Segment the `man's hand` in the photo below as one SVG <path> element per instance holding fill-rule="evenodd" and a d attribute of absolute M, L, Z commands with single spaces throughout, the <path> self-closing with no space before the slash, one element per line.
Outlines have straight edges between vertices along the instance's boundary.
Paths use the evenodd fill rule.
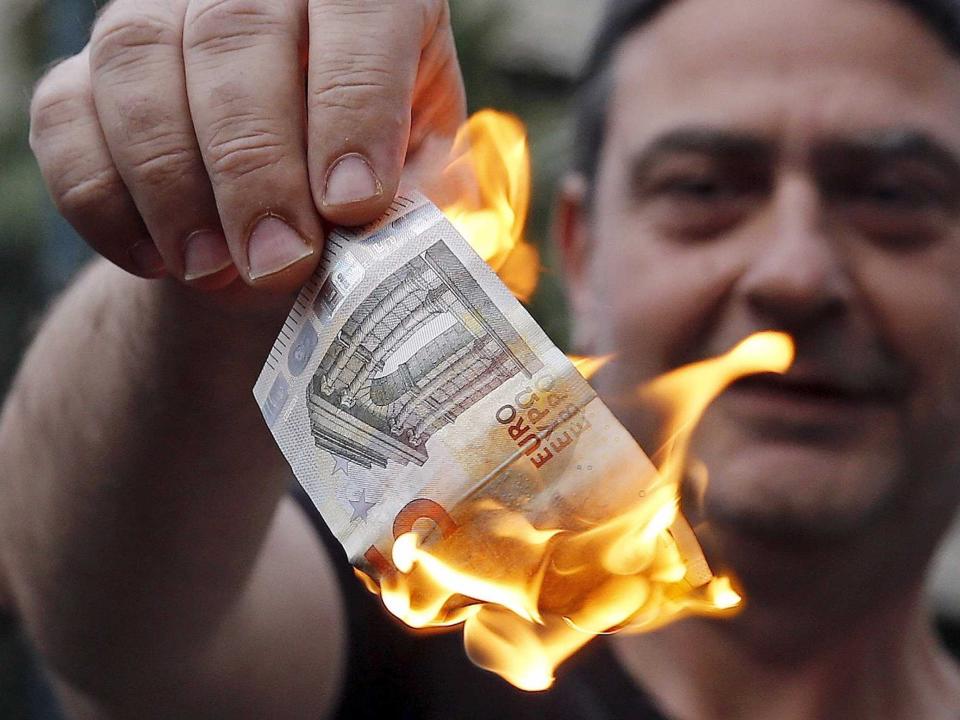
<path fill-rule="evenodd" d="M 0 419 L 0 554 L 14 607 L 35 647 L 57 678 L 61 697 L 83 717 L 315 717 L 335 699 L 343 665 L 344 619 L 332 566 L 302 514 L 285 497 L 289 474 L 249 392 L 280 323 L 278 303 L 257 292 L 242 293 L 264 313 L 236 301 L 244 285 L 285 294 L 302 285 L 318 263 L 326 223 L 361 223 L 378 217 L 393 199 L 402 171 L 422 170 L 464 119 L 464 97 L 444 0 L 115 0 L 98 19 L 86 50 L 55 67 L 38 86 L 31 110 L 31 144 L 57 206 L 96 250 L 119 266 L 154 283 L 97 262 L 82 275 L 51 314 L 25 360 Z M 233 287 L 210 298 L 181 284 L 208 290 Z"/>
<path fill-rule="evenodd" d="M 125 270 L 146 278 L 168 274 L 203 289 L 223 288 L 238 276 L 254 287 L 285 292 L 297 289 L 314 270 L 323 244 L 324 222 L 355 225 L 375 219 L 393 200 L 405 162 L 437 140 L 451 137 L 464 118 L 464 96 L 445 0 L 116 0 L 103 11 L 83 52 L 59 64 L 39 83 L 31 109 L 31 144 L 57 207 L 96 250 Z"/>

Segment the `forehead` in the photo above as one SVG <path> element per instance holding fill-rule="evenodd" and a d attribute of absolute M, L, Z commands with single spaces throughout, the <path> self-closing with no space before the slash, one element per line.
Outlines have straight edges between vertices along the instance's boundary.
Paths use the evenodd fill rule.
<path fill-rule="evenodd" d="M 762 134 L 799 150 L 819 137 L 891 128 L 914 127 L 936 137 L 949 146 L 960 149 L 960 64 L 928 27 L 903 5 L 883 0 L 675 0 L 650 23 L 638 29 L 623 42 L 614 61 L 615 84 L 608 116 L 610 146 L 641 145 L 656 135 L 684 125 L 708 125 Z"/>

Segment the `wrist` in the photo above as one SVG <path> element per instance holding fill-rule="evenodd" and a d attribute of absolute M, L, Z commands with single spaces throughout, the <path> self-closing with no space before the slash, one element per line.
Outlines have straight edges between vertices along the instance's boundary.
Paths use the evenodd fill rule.
<path fill-rule="evenodd" d="M 295 300 L 295 295 L 272 295 L 251 289 L 238 280 L 227 288 L 214 292 L 203 292 L 186 286 L 171 278 L 149 281 L 132 278 L 135 282 L 148 285 L 146 292 L 150 295 L 157 321 L 157 330 L 175 340 L 185 350 L 189 347 L 206 354 L 229 355 L 235 359 L 256 363 L 257 369 L 263 364 Z"/>
<path fill-rule="evenodd" d="M 168 278 L 147 280 L 131 276 L 103 262 L 82 284 L 102 296 L 103 313 L 113 320 L 103 330 L 102 340 L 120 343 L 127 346 L 126 361 L 128 370 L 146 380 L 148 385 L 165 394 L 167 403 L 190 402 L 189 398 L 217 399 L 219 405 L 231 398 L 244 404 L 250 403 L 252 387 L 295 299 L 291 296 L 270 296 L 254 291 L 239 283 L 215 293 L 204 293 Z M 118 312 L 109 306 L 125 304 L 125 312 Z M 189 388 L 200 394 L 184 392 Z"/>

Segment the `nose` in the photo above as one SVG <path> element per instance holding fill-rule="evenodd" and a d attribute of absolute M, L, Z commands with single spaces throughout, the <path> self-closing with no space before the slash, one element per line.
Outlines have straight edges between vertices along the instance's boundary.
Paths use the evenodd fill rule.
<path fill-rule="evenodd" d="M 759 324 L 786 330 L 800 330 L 809 325 L 840 316 L 846 311 L 851 293 L 851 284 L 847 268 L 835 238 L 830 236 L 823 210 L 822 200 L 816 188 L 802 177 L 785 177 L 779 181 L 772 198 L 769 222 L 765 224 L 746 269 L 738 281 L 739 292 Z"/>

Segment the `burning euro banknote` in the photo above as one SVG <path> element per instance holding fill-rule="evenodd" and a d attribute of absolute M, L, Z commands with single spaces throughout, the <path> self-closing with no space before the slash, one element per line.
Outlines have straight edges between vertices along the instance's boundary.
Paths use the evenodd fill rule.
<path fill-rule="evenodd" d="M 320 268 L 299 295 L 254 390 L 267 424 L 298 478 L 370 590 L 380 594 L 386 608 L 413 627 L 464 625 L 465 647 L 472 660 L 530 691 L 550 686 L 556 666 L 597 634 L 625 628 L 648 629 L 691 612 L 720 612 L 740 601 L 727 579 L 714 577 L 679 510 L 677 474 L 659 472 L 566 356 L 558 350 L 491 267 L 457 229 L 474 225 L 489 240 L 491 220 L 461 210 L 445 214 L 418 192 L 402 192 L 384 217 L 368 228 L 331 232 Z M 720 370 L 694 367 L 692 373 L 712 372 L 712 387 L 695 395 L 710 398 L 739 373 L 784 369 L 790 358 L 780 337 L 763 337 L 719 360 Z M 674 431 L 673 442 L 683 444 L 683 433 L 706 403 L 689 402 Z M 666 376 L 651 391 L 678 394 L 677 376 Z M 481 211 L 496 203 L 480 192 Z"/>

